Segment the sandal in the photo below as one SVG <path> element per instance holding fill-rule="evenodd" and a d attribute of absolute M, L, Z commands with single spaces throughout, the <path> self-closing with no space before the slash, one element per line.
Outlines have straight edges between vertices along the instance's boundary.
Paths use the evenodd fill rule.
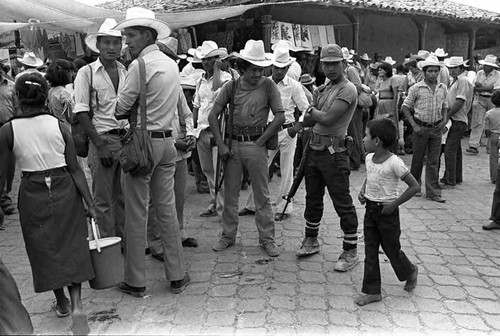
<path fill-rule="evenodd" d="M 63 318 L 66 317 L 70 315 L 70 311 L 69 310 L 65 312 L 61 311 L 58 306 L 57 303 L 57 301 L 53 301 L 51 306 L 53 310 L 54 310 L 56 314 L 59 318 Z M 68 302 L 70 302 L 67 299 L 65 300 Z"/>

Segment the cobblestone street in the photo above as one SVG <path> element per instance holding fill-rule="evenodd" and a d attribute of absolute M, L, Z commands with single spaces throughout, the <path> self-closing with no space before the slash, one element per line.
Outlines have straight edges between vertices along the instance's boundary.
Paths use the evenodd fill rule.
<path fill-rule="evenodd" d="M 114 289 L 95 291 L 85 283 L 82 294 L 92 334 L 237 335 L 483 335 L 500 335 L 500 231 L 483 231 L 481 226 L 488 223 L 494 186 L 489 180 L 488 156 L 482 146 L 479 156 L 464 155 L 464 183 L 453 189 L 442 191 L 447 203 L 441 204 L 416 196 L 401 207 L 402 246 L 409 259 L 419 266 L 418 287 L 411 293 L 404 291 L 385 256 L 380 254 L 382 278 L 383 301 L 362 307 L 355 306 L 353 300 L 360 292 L 363 274 L 364 245 L 361 237 L 359 247 L 360 262 L 353 270 L 346 273 L 333 272 L 334 265 L 341 252 L 342 242 L 339 221 L 329 197 L 325 196 L 325 213 L 320 230 L 321 253 L 298 260 L 295 254 L 304 235 L 304 189 L 302 184 L 296 197 L 293 216 L 285 221 L 276 223 L 276 240 L 282 252 L 278 258 L 270 259 L 258 244 L 254 216 L 240 217 L 240 228 L 236 245 L 223 252 L 215 253 L 210 248 L 217 241 L 220 225 L 218 217 L 202 218 L 197 214 L 208 206 L 209 196 L 196 193 L 194 178 L 189 175 L 185 215 L 187 232 L 201 244 L 198 248 L 185 248 L 185 255 L 192 282 L 181 295 L 172 294 L 161 263 L 147 255 L 147 296 L 141 299 L 122 294 Z M 17 214 L 6 217 L 6 231 L 0 231 L 0 255 L 16 280 L 24 303 L 31 316 L 36 334 L 70 334 L 71 318 L 57 318 L 50 305 L 54 299 L 52 292 L 35 294 L 18 218 Z M 364 167 L 351 174 L 351 189 L 360 224 L 359 231 L 361 236 L 364 208 L 356 199 L 364 177 Z M 279 177 L 274 176 L 270 188 L 273 195 L 278 191 Z M 249 191 L 241 191 L 240 204 L 244 204 Z M 19 180 L 16 176 L 15 190 L 11 195 L 16 199 Z M 402 157 L 409 167 L 411 154 Z M 241 275 L 224 277 L 239 270 Z"/>

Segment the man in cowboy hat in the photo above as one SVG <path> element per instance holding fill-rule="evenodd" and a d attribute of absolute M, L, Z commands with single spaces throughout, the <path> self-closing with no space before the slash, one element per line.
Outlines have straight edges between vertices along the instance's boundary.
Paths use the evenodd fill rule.
<path fill-rule="evenodd" d="M 485 60 L 478 60 L 479 64 L 483 65 L 483 69 L 478 71 L 476 77 L 474 88 L 474 97 L 472 109 L 471 130 L 469 141 L 469 148 L 466 149 L 466 152 L 472 154 L 478 154 L 480 145 L 481 138 L 483 134 L 485 112 L 495 107 L 491 101 L 491 97 L 494 90 L 495 85 L 500 82 L 500 71 L 498 71 L 497 57 L 490 54 L 485 57 Z"/>
<path fill-rule="evenodd" d="M 463 182 L 462 169 L 462 155 L 461 140 L 463 135 L 467 128 L 468 119 L 467 115 L 472 103 L 473 95 L 473 86 L 467 77 L 467 73 L 466 69 L 468 60 L 464 61 L 462 56 L 452 56 L 444 61 L 450 72 L 454 80 L 449 89 L 447 97 L 449 108 L 447 115 L 447 122 L 450 118 L 452 123 L 447 136 L 444 153 L 445 155 L 445 172 L 443 178 L 440 180 L 444 187 L 454 188 L 455 184 Z"/>
<path fill-rule="evenodd" d="M 204 41 L 199 49 L 195 51 L 195 56 L 200 59 L 205 73 L 196 82 L 196 90 L 193 101 L 193 118 L 195 130 L 195 135 L 197 139 L 196 145 L 200 163 L 203 172 L 207 179 L 211 198 L 209 207 L 204 211 L 200 213 L 200 216 L 205 217 L 217 216 L 217 210 L 221 211 L 223 203 L 223 193 L 218 194 L 217 200 L 215 197 L 215 177 L 217 150 L 212 144 L 213 134 L 208 121 L 208 117 L 212 109 L 216 97 L 223 84 L 232 78 L 230 74 L 221 70 L 222 58 L 227 56 L 227 52 L 225 48 L 219 48 L 217 44 L 213 41 Z"/>
<path fill-rule="evenodd" d="M 28 51 L 26 52 L 25 52 L 22 58 L 17 58 L 17 61 L 22 65 L 23 71 L 19 73 L 15 76 L 15 80 L 16 80 L 22 75 L 26 73 L 33 72 L 37 72 L 43 75 L 40 71 L 36 70 L 42 66 L 43 66 L 43 62 L 40 58 L 36 56 L 34 52 Z"/>
<path fill-rule="evenodd" d="M 274 49 L 272 60 L 272 74 L 271 78 L 277 86 L 280 92 L 282 103 L 285 110 L 285 122 L 280 128 L 278 135 L 278 149 L 268 151 L 268 166 L 270 166 L 279 150 L 280 156 L 280 160 L 281 180 L 280 187 L 276 202 L 276 212 L 274 218 L 278 221 L 284 220 L 289 216 L 293 209 L 292 202 L 287 208 L 286 212 L 282 214 L 286 202 L 283 196 L 286 196 L 292 185 L 293 179 L 294 167 L 293 163 L 295 150 L 297 143 L 297 133 L 301 131 L 302 127 L 301 122 L 295 122 L 295 110 L 297 107 L 302 115 L 309 106 L 308 101 L 300 83 L 288 77 L 287 73 L 290 66 L 295 59 L 289 55 L 288 48 L 278 47 Z M 254 195 L 251 191 L 247 200 L 246 207 L 238 214 L 242 215 L 255 212 Z"/>
<path fill-rule="evenodd" d="M 115 155 L 121 147 L 120 137 L 126 133 L 127 121 L 123 120 L 119 121 L 114 116 L 117 95 L 123 88 L 126 75 L 126 68 L 117 60 L 120 56 L 122 45 L 122 39 L 121 32 L 112 28 L 117 25 L 114 19 L 108 18 L 103 23 L 98 32 L 88 34 L 84 41 L 88 48 L 99 54 L 98 60 L 79 69 L 74 83 L 75 93 L 75 104 L 74 111 L 76 118 L 85 130 L 90 139 L 88 158 L 88 163 L 92 176 L 92 188 L 94 201 L 96 205 L 96 222 L 101 230 L 101 237 L 124 236 L 124 203 L 121 185 L 121 165 Z M 91 110 L 93 115 L 89 115 Z"/>
<path fill-rule="evenodd" d="M 225 164 L 224 191 L 224 206 L 222 214 L 222 233 L 220 239 L 212 248 L 216 252 L 223 251 L 235 243 L 238 227 L 238 201 L 243 167 L 247 168 L 250 176 L 252 189 L 255 196 L 256 214 L 255 219 L 259 234 L 259 243 L 269 256 L 276 258 L 280 253 L 274 241 L 275 229 L 269 193 L 268 178 L 267 150 L 266 143 L 272 136 L 276 134 L 285 120 L 284 111 L 279 91 L 275 83 L 270 79 L 263 76 L 264 68 L 271 65 L 272 61 L 266 57 L 263 41 L 248 40 L 238 55 L 237 64 L 242 74 L 238 80 L 229 82 L 224 85 L 217 97 L 209 117 L 209 121 L 219 153 L 223 160 L 227 160 Z M 229 113 L 233 113 L 232 142 L 231 148 L 224 142 L 217 121 L 219 116 L 229 102 L 232 102 Z M 270 108 L 275 117 L 267 126 Z"/>
<path fill-rule="evenodd" d="M 146 127 L 151 138 L 154 166 L 152 172 L 144 176 L 134 176 L 124 173 L 123 180 L 125 199 L 125 280 L 117 286 L 119 291 L 138 297 L 144 297 L 146 280 L 144 249 L 148 207 L 146 200 L 151 197 L 156 213 L 156 219 L 161 231 L 166 278 L 170 280 L 171 292 L 175 294 L 181 293 L 190 282 L 190 278 L 186 270 L 179 227 L 175 209 L 174 182 L 176 151 L 172 136 L 173 122 L 181 89 L 179 72 L 175 62 L 160 51 L 155 43 L 158 38 L 164 38 L 170 35 L 170 27 L 165 23 L 156 19 L 154 12 L 142 8 L 134 7 L 127 10 L 125 20 L 119 23 L 114 29 L 124 31 L 127 45 L 133 57 L 144 59 L 146 78 L 141 78 L 137 58 L 130 64 L 123 89 L 118 95 L 115 115 L 119 118 L 127 117 L 140 95 L 141 80 L 146 82 Z"/>
<path fill-rule="evenodd" d="M 357 244 L 357 234 L 358 222 L 355 208 L 352 201 L 349 188 L 349 159 L 346 147 L 346 136 L 348 126 L 357 106 L 357 91 L 355 86 L 345 78 L 342 62 L 344 58 L 340 47 L 335 44 L 329 44 L 321 50 L 320 59 L 324 73 L 329 80 L 328 84 L 322 85 L 315 91 L 313 104 L 308 108 L 304 121 L 304 126 L 313 125 L 310 143 L 311 150 L 309 155 L 305 179 L 306 187 L 306 205 L 304 216 L 306 222 L 305 237 L 300 248 L 296 254 L 300 257 L 320 252 L 318 238 L 319 228 L 323 215 L 325 186 L 328 190 L 336 211 L 340 219 L 340 225 L 343 232 L 343 251 L 335 266 L 335 270 L 343 272 L 351 269 L 358 263 Z"/>
<path fill-rule="evenodd" d="M 446 98 L 447 90 L 445 85 L 437 81 L 441 66 L 443 66 L 435 56 L 429 56 L 426 60 L 418 62 L 418 66 L 424 76 L 425 79 L 415 84 L 410 88 L 402 106 L 402 110 L 413 129 L 413 155 L 410 172 L 417 180 L 421 184 L 421 178 L 424 161 L 424 157 L 427 155 L 425 179 L 425 192 L 427 199 L 442 203 L 446 202 L 441 196 L 441 190 L 439 184 L 439 167 L 438 165 L 441 147 L 442 131 L 446 121 L 446 112 L 448 105 Z M 414 109 L 414 114 L 410 113 L 410 109 Z M 421 190 L 416 194 L 421 197 Z"/>
<path fill-rule="evenodd" d="M 290 66 L 287 73 L 288 77 L 297 81 L 299 80 L 302 73 L 302 69 L 301 65 L 297 62 L 297 59 L 294 59 L 294 61 Z M 290 53 L 295 52 L 304 51 L 304 49 L 303 48 L 295 47 L 290 41 L 284 40 L 280 40 L 270 48 L 274 51 L 274 50 L 279 47 L 283 48 L 288 48 Z"/>
<path fill-rule="evenodd" d="M 442 64 L 439 76 L 438 77 L 438 82 L 443 83 L 448 89 L 448 87 L 450 83 L 450 77 L 448 68 L 444 65 L 444 60 L 447 55 L 448 57 L 448 53 L 445 53 L 444 49 L 442 48 L 437 48 L 434 53 L 434 54 L 438 59 L 441 64 Z"/>

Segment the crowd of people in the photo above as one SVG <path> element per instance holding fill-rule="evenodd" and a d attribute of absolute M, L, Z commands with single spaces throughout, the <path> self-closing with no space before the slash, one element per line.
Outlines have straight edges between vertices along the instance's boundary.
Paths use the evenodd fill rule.
<path fill-rule="evenodd" d="M 316 82 L 316 75 L 297 62 L 316 52 L 280 41 L 267 54 L 262 40 L 248 40 L 241 52 L 230 52 L 213 41 L 205 41 L 188 55 L 177 55 L 177 42 L 166 23 L 155 19 L 153 11 L 137 7 L 129 9 L 123 22 L 106 19 L 97 33 L 89 33 L 84 42 L 98 56 L 95 62 L 52 60 L 45 73 L 36 70 L 44 64 L 32 51 L 18 59 L 25 69 L 13 79 L 2 69 L 0 92 L 0 181 L 2 188 L 0 220 L 16 211 L 9 197 L 16 168 L 22 172 L 18 206 L 23 236 L 32 271 L 35 292 L 54 291 L 53 309 L 58 317 L 72 316 L 73 334 L 88 334 L 90 330 L 81 300 L 81 283 L 94 278 L 87 238 L 87 216 L 96 219 L 102 237 L 122 237 L 125 269 L 123 279 L 116 290 L 139 298 L 146 293 L 145 249 L 163 263 L 172 294 L 179 294 L 191 283 L 182 247 L 198 247 L 197 238 L 188 236 L 184 227 L 185 191 L 189 165 L 195 175 L 198 192 L 209 194 L 208 207 L 198 215 L 203 217 L 220 216 L 221 234 L 211 249 L 221 253 L 236 243 L 239 216 L 255 215 L 259 244 L 269 257 L 278 257 L 281 251 L 275 242 L 275 222 L 289 219 L 294 205 L 288 197 L 299 162 L 303 161 L 305 185 L 304 238 L 296 256 L 303 257 L 320 252 L 319 231 L 323 216 L 325 187 L 340 219 L 343 234 L 342 251 L 333 270 L 346 273 L 358 264 L 358 219 L 350 192 L 349 175 L 366 164 L 366 179 L 357 199 L 367 207 L 364 219 L 365 258 L 362 294 L 356 301 L 359 306 L 382 300 L 378 252 L 381 245 L 405 290 L 412 291 L 417 283 L 418 269 L 401 250 L 398 207 L 412 197 L 425 195 L 427 199 L 444 204 L 442 190 L 463 183 L 461 138 L 470 131 L 468 154 L 478 155 L 482 141 L 489 140 L 491 183 L 497 183 L 492 212 L 492 223 L 482 227 L 486 230 L 499 229 L 500 182 L 497 178 L 500 123 L 500 72 L 496 56 L 487 54 L 476 74 L 461 56 L 449 56 L 440 48 L 431 53 L 421 49 L 395 68 L 393 57 L 370 56 L 331 44 L 322 47 L 318 54 L 324 83 Z M 144 174 L 123 173 L 119 155 L 123 138 L 132 127 L 146 128 L 151 144 L 152 169 Z M 0 283 L 9 293 L 1 296 L 8 308 L 0 318 L 0 334 L 33 332 L 13 279 L 0 261 Z M 281 177 L 277 199 L 272 201 L 269 189 L 270 169 L 278 161 Z M 88 150 L 83 155 L 73 140 L 75 124 L 82 128 L 89 139 Z M 239 209 L 239 191 L 250 182 L 251 190 L 244 208 Z M 413 153 L 410 169 L 396 156 Z M 439 179 L 440 163 L 444 152 L 444 175 Z M 397 186 L 400 179 L 408 185 L 402 194 Z M 426 170 L 423 194 L 421 177 L 424 164 Z M 146 111 L 141 121 L 141 107 Z"/>

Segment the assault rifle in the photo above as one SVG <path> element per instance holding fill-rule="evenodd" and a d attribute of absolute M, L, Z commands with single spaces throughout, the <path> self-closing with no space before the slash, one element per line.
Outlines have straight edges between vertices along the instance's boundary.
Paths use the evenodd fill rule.
<path fill-rule="evenodd" d="M 281 213 L 280 220 L 281 221 L 284 215 L 289 204 L 293 201 L 293 197 L 294 197 L 298 189 L 305 174 L 305 169 L 307 162 L 307 158 L 311 149 L 310 148 L 310 143 L 312 134 L 308 134 L 307 140 L 303 150 L 302 155 L 297 172 L 295 176 L 291 187 L 287 195 L 282 198 L 286 200 L 285 205 Z M 306 131 L 302 133 L 304 134 L 311 131 Z"/>

